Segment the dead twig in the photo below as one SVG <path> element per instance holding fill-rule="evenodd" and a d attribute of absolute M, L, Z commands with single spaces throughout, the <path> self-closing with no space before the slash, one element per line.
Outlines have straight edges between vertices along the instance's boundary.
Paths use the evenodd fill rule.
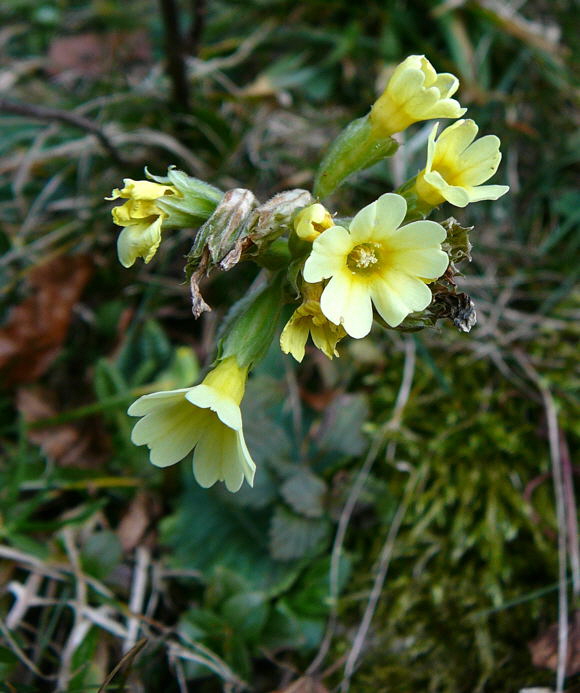
<path fill-rule="evenodd" d="M 175 0 L 160 0 L 160 4 L 165 36 L 165 48 L 167 60 L 166 71 L 172 86 L 173 100 L 182 110 L 187 111 L 189 106 L 189 89 L 184 52 L 184 43 L 179 24 L 179 11 Z"/>
<path fill-rule="evenodd" d="M 109 138 L 101 128 L 89 119 L 76 113 L 54 108 L 29 104 L 15 102 L 5 98 L 0 98 L 0 112 L 9 113 L 48 122 L 59 122 L 73 126 L 90 133 L 96 137 L 103 147 L 117 164 L 122 165 L 125 163 L 118 151 Z"/>
<path fill-rule="evenodd" d="M 306 671 L 306 675 L 313 675 L 319 670 L 327 655 L 336 629 L 338 612 L 339 570 L 345 536 L 355 507 L 376 459 L 390 432 L 399 428 L 405 407 L 409 398 L 415 371 L 416 351 L 415 340 L 411 337 L 405 337 L 405 359 L 401 383 L 392 416 L 381 428 L 376 436 L 372 445 L 351 489 L 340 516 L 331 555 L 330 578 L 330 614 L 325 633 L 318 652 Z M 390 448 L 387 454 L 392 453 Z"/>
<path fill-rule="evenodd" d="M 567 508 L 566 502 L 565 489 L 557 412 L 552 395 L 548 387 L 534 368 L 525 354 L 515 349 L 514 355 L 525 373 L 535 385 L 541 394 L 544 407 L 548 430 L 549 447 L 552 469 L 558 530 L 559 593 L 558 634 L 558 646 L 555 693 L 563 693 L 566 674 L 566 667 L 568 655 L 568 642 L 569 638 L 568 617 L 567 570 L 568 554 L 567 550 L 568 538 L 568 530 L 567 513 L 575 512 L 573 508 Z"/>

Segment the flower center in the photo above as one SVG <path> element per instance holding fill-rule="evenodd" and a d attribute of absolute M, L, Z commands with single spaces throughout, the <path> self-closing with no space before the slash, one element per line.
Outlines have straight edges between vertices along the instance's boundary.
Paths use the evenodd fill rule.
<path fill-rule="evenodd" d="M 351 272 L 359 274 L 367 274 L 375 272 L 378 268 L 381 259 L 380 254 L 381 247 L 379 243 L 373 243 L 369 242 L 355 246 L 347 256 L 347 265 Z"/>

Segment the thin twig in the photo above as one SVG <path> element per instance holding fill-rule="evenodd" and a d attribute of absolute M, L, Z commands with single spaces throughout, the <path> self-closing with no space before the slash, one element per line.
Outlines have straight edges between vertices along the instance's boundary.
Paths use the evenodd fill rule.
<path fill-rule="evenodd" d="M 198 55 L 206 19 L 207 13 L 207 0 L 191 0 L 192 19 L 186 47 L 189 54 L 194 56 Z"/>
<path fill-rule="evenodd" d="M 28 657 L 12 636 L 10 631 L 0 617 L 0 632 L 15 655 L 22 663 L 25 666 L 37 676 L 45 680 L 53 680 L 57 677 L 53 675 L 48 675 L 39 670 L 35 663 Z"/>
<path fill-rule="evenodd" d="M 540 392 L 544 406 L 548 429 L 549 445 L 553 479 L 558 530 L 559 590 L 558 637 L 558 647 L 556 677 L 556 693 L 563 693 L 567 666 L 569 633 L 568 628 L 567 562 L 567 536 L 566 503 L 565 497 L 557 412 L 551 392 L 525 355 L 519 351 L 514 351 L 514 355 L 523 369 Z"/>
<path fill-rule="evenodd" d="M 381 551 L 372 588 L 363 617 L 356 633 L 353 644 L 346 661 L 343 679 L 340 686 L 341 693 L 347 693 L 350 687 L 350 681 L 366 639 L 368 632 L 382 592 L 392 557 L 397 536 L 419 478 L 419 474 L 415 472 L 409 477 L 402 500 L 397 509 Z M 395 441 L 389 446 L 393 451 L 390 456 L 394 457 Z"/>
<path fill-rule="evenodd" d="M 67 526 L 62 532 L 65 548 L 74 572 L 75 580 L 75 598 L 73 603 L 74 617 L 74 623 L 62 653 L 58 681 L 59 689 L 66 690 L 71 678 L 71 670 L 73 655 L 85 638 L 92 625 L 90 620 L 86 619 L 83 612 L 88 608 L 88 593 L 87 584 L 82 569 L 80 555 L 75 540 L 73 529 Z"/>
<path fill-rule="evenodd" d="M 142 614 L 147 584 L 148 571 L 151 560 L 150 554 L 147 548 L 139 546 L 136 550 L 136 564 L 134 568 L 133 579 L 129 604 L 130 615 L 127 625 L 127 637 L 124 642 L 123 647 L 124 654 L 130 652 L 136 643 L 141 621 L 132 614 Z"/>
<path fill-rule="evenodd" d="M 89 119 L 73 112 L 42 106 L 15 102 L 5 98 L 0 98 L 0 112 L 15 114 L 48 122 L 53 122 L 55 121 L 67 124 L 88 132 L 95 136 L 117 164 L 122 165 L 124 162 L 118 151 L 109 138 L 99 126 Z"/>
<path fill-rule="evenodd" d="M 324 661 L 329 649 L 336 629 L 338 609 L 339 575 L 340 560 L 345 536 L 356 504 L 380 451 L 391 431 L 395 430 L 399 427 L 404 409 L 410 395 L 415 368 L 415 341 L 410 337 L 405 337 L 405 359 L 403 373 L 400 387 L 391 418 L 383 425 L 377 434 L 351 489 L 340 516 L 331 555 L 330 578 L 330 613 L 325 633 L 318 652 L 306 671 L 307 676 L 317 672 Z"/>
<path fill-rule="evenodd" d="M 184 52 L 184 43 L 179 24 L 179 11 L 175 0 L 160 0 L 161 15 L 163 21 L 165 37 L 165 48 L 167 59 L 166 71 L 171 82 L 174 102 L 186 112 L 189 107 L 189 85 L 188 85 Z"/>
<path fill-rule="evenodd" d="M 573 595 L 577 601 L 580 596 L 580 550 L 578 524 L 578 516 L 574 490 L 573 469 L 569 451 L 564 431 L 560 430 L 560 451 L 562 466 L 562 474 L 564 486 L 565 502 L 565 506 L 567 510 L 568 539 L 571 570 L 572 574 L 572 583 Z"/>

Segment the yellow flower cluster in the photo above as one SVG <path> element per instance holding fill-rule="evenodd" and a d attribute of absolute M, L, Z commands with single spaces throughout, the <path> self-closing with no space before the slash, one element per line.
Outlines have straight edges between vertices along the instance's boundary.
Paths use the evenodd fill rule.
<path fill-rule="evenodd" d="M 499 138 L 490 134 L 474 142 L 478 128 L 473 120 L 459 120 L 444 130 L 436 141 L 439 124 L 435 124 L 429 136 L 426 167 L 417 175 L 414 192 L 430 208 L 447 201 L 456 206 L 463 207 L 472 202 L 497 199 L 510 189 L 506 186 L 482 186 L 497 170 L 501 159 Z M 438 74 L 425 56 L 414 55 L 409 57 L 396 67 L 384 92 L 372 107 L 369 117 L 376 136 L 385 137 L 404 130 L 414 122 L 438 118 L 460 118 L 466 111 L 452 96 L 459 88 L 459 81 L 454 75 L 447 73 Z"/>
<path fill-rule="evenodd" d="M 124 179 L 124 187 L 121 189 L 115 188 L 108 200 L 127 199 L 127 202 L 112 209 L 113 221 L 119 226 L 124 227 L 117 240 L 117 249 L 119 260 L 124 267 L 131 267 L 140 256 L 147 264 L 155 254 L 161 241 L 161 232 L 163 219 L 166 215 L 154 202 L 161 197 L 167 195 L 181 196 L 178 190 L 172 185 L 162 185 L 151 181 Z"/>
<path fill-rule="evenodd" d="M 198 386 L 143 395 L 127 411 L 140 418 L 133 428 L 132 442 L 149 447 L 151 463 L 159 467 L 171 466 L 192 453 L 193 474 L 204 489 L 222 481 L 230 492 L 239 490 L 244 481 L 253 486 L 256 466 L 245 443 L 240 406 L 250 368 L 265 355 L 273 338 L 284 298 L 291 288 L 296 294 L 296 308 L 280 334 L 280 350 L 302 362 L 308 338 L 329 360 L 338 355 L 337 344 L 347 336 L 360 339 L 370 334 L 374 319 L 395 329 L 410 315 L 427 309 L 434 299 L 430 284 L 446 274 L 450 259 L 442 247 L 448 233 L 440 223 L 420 218 L 445 201 L 460 207 L 481 200 L 495 200 L 508 191 L 508 186 L 483 184 L 497 171 L 501 158 L 499 138 L 491 134 L 477 139 L 478 127 L 472 119 L 460 119 L 466 111 L 453 97 L 459 86 L 458 78 L 448 73 L 437 73 L 425 56 L 411 55 L 395 69 L 385 89 L 367 115 L 354 121 L 338 136 L 321 164 L 313 194 L 331 193 L 348 176 L 392 155 L 399 144 L 391 137 L 416 122 L 440 118 L 459 119 L 438 134 L 439 122 L 434 125 L 429 136 L 425 167 L 397 193 L 385 193 L 347 220 L 336 220 L 319 201 L 302 208 L 296 202 L 288 213 L 278 201 L 275 214 L 261 215 L 251 206 L 246 217 L 234 206 L 244 236 L 255 243 L 251 257 L 275 272 L 261 289 L 244 298 L 242 307 L 225 329 L 218 345 L 218 362 Z M 114 222 L 122 228 L 117 245 L 120 262 L 129 268 L 139 256 L 149 263 L 159 246 L 162 228 L 183 228 L 190 219 L 207 220 L 207 228 L 195 239 L 201 249 L 234 232 L 214 212 L 222 197 L 229 201 L 231 196 L 171 168 L 167 178 L 149 176 L 158 182 L 128 179 L 106 199 L 126 201 L 112 210 Z M 276 243 L 275 265 L 263 260 Z M 266 219 L 277 219 L 278 226 L 267 227 Z M 299 191 L 301 199 L 314 200 L 306 191 Z M 446 290 L 443 281 L 436 291 Z"/>

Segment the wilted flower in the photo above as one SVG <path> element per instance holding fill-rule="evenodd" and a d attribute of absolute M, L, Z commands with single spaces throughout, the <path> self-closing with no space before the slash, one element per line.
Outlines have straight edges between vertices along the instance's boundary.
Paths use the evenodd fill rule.
<path fill-rule="evenodd" d="M 132 404 L 128 411 L 130 415 L 143 417 L 134 426 L 131 438 L 135 445 L 147 445 L 150 449 L 150 462 L 156 466 L 167 467 L 180 461 L 194 449 L 193 460 L 193 469 L 196 480 L 204 488 L 210 487 L 217 481 L 224 481 L 228 490 L 234 492 L 240 489 L 244 479 L 252 486 L 256 467 L 248 451 L 243 435 L 240 405 L 244 392 L 248 369 L 239 366 L 235 357 L 231 356 L 222 361 L 209 372 L 201 384 L 190 388 L 154 393 L 142 396 Z"/>
<path fill-rule="evenodd" d="M 347 335 L 344 328 L 331 322 L 323 315 L 320 304 L 320 299 L 322 291 L 322 284 L 313 284 L 303 283 L 303 302 L 295 311 L 283 329 L 280 339 L 280 345 L 283 353 L 289 353 L 300 363 L 305 355 L 305 345 L 310 334 L 316 347 L 322 351 L 330 359 L 339 354 L 336 348 L 337 343 Z"/>
<path fill-rule="evenodd" d="M 304 280 L 312 283 L 330 279 L 323 291 L 320 302 L 322 312 L 333 323 L 344 326 L 345 331 L 352 337 L 359 338 L 366 336 L 371 329 L 373 317 L 373 304 L 381 317 L 392 327 L 397 327 L 410 312 L 423 310 L 431 303 L 432 295 L 426 283 L 440 277 L 448 266 L 448 257 L 441 249 L 441 243 L 447 235 L 442 226 L 432 221 L 416 221 L 398 229 L 406 214 L 407 205 L 404 197 L 389 193 L 359 211 L 353 219 L 348 230 L 339 226 L 334 226 L 323 232 L 313 243 L 312 251 L 306 262 L 303 272 Z"/>
<path fill-rule="evenodd" d="M 370 118 L 374 128 L 380 131 L 382 136 L 387 136 L 404 130 L 414 122 L 436 118 L 457 118 L 464 114 L 466 109 L 461 107 L 457 100 L 450 98 L 457 90 L 459 85 L 458 79 L 450 73 L 437 74 L 430 62 L 423 55 L 411 55 L 396 67 L 384 92 L 372 107 Z"/>
<path fill-rule="evenodd" d="M 117 240 L 117 248 L 119 260 L 124 267 L 131 267 L 138 257 L 142 257 L 147 264 L 156 252 L 161 240 L 161 229 L 163 220 L 166 215 L 154 202 L 164 196 L 182 196 L 173 185 L 163 185 L 151 181 L 124 179 L 124 187 L 120 189 L 114 189 L 110 197 L 105 199 L 114 200 L 119 198 L 128 199 L 125 203 L 112 209 L 113 220 L 118 225 L 124 227 Z"/>
<path fill-rule="evenodd" d="M 294 220 L 294 226 L 296 233 L 302 240 L 313 241 L 322 232 L 333 225 L 332 217 L 326 208 L 321 203 L 315 203 L 303 209 L 297 214 Z"/>
<path fill-rule="evenodd" d="M 509 191 L 509 186 L 495 185 L 481 185 L 497 172 L 501 158 L 499 137 L 492 135 L 487 135 L 474 142 L 479 127 L 472 119 L 460 120 L 443 130 L 439 138 L 435 140 L 438 128 L 436 123 L 429 136 L 426 168 L 418 174 L 415 186 L 417 195 L 433 207 L 446 200 L 457 207 L 465 207 L 468 203 L 483 200 L 495 200 Z"/>

